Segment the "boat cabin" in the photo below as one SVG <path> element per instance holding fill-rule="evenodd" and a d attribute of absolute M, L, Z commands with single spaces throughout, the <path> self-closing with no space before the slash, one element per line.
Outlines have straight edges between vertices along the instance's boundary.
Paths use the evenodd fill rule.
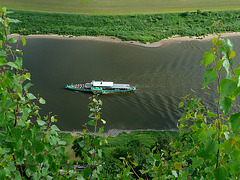
<path fill-rule="evenodd" d="M 93 87 L 113 87 L 113 82 L 109 82 L 97 81 L 92 81 L 91 84 Z"/>

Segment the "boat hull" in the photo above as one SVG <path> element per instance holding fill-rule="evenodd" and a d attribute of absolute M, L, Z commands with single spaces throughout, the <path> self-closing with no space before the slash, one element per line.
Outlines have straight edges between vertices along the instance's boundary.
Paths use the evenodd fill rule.
<path fill-rule="evenodd" d="M 92 88 L 79 88 L 74 85 L 67 85 L 66 88 L 67 89 L 75 91 L 89 92 L 95 94 L 104 94 L 119 93 L 130 92 L 136 90 L 136 88 L 134 87 L 130 87 L 127 89 L 106 89 L 108 90 L 104 89 L 95 90 Z"/>

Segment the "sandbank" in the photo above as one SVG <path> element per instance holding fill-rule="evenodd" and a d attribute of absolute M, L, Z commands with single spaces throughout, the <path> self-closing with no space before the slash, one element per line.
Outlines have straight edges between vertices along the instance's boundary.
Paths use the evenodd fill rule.
<path fill-rule="evenodd" d="M 117 43 L 128 44 L 140 46 L 145 47 L 158 47 L 172 43 L 180 43 L 183 41 L 193 41 L 191 40 L 200 41 L 205 41 L 210 40 L 214 37 L 218 37 L 218 35 L 216 34 L 209 34 L 202 36 L 197 37 L 195 36 L 190 37 L 188 36 L 183 37 L 175 36 L 167 39 L 163 39 L 157 42 L 151 43 L 146 43 L 146 44 L 136 41 L 122 41 L 122 40 L 115 37 L 105 36 L 100 36 L 96 37 L 92 36 L 80 36 L 62 35 L 48 34 L 44 35 L 41 34 L 37 35 L 27 35 L 22 37 L 29 38 L 51 38 L 56 39 L 75 40 L 88 40 L 99 41 Z M 222 33 L 219 35 L 223 38 L 229 37 L 240 36 L 240 32 L 225 32 L 227 33 Z M 17 34 L 13 34 L 10 36 L 17 36 Z"/>

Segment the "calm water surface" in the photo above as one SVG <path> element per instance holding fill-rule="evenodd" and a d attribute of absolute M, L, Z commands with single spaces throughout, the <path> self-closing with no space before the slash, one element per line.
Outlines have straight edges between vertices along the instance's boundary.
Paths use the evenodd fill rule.
<path fill-rule="evenodd" d="M 57 124 L 61 130 L 81 130 L 83 124 L 87 122 L 89 113 L 87 106 L 90 94 L 71 91 L 64 89 L 65 85 L 72 83 L 84 83 L 93 80 L 101 80 L 112 81 L 116 83 L 129 83 L 138 87 L 135 92 L 122 94 L 101 95 L 100 97 L 103 102 L 103 110 L 102 118 L 108 121 L 104 129 L 153 129 L 162 130 L 177 129 L 176 123 L 181 114 L 182 110 L 177 108 L 181 98 L 193 90 L 197 96 L 203 97 L 206 104 L 210 106 L 213 104 L 212 98 L 210 98 L 201 91 L 201 87 L 203 80 L 204 67 L 199 65 L 205 51 L 209 50 L 211 45 L 210 41 L 198 42 L 200 41 L 178 42 L 156 48 L 148 48 L 117 43 L 94 41 L 79 40 L 36 38 L 27 38 L 27 44 L 24 48 L 24 65 L 31 73 L 34 86 L 30 89 L 35 95 L 39 94 L 47 101 L 46 105 L 42 106 L 42 114 L 45 115 L 50 112 L 57 115 L 58 120 Z M 235 49 L 239 53 L 240 37 L 233 38 Z M 238 55 L 236 59 L 240 59 Z"/>

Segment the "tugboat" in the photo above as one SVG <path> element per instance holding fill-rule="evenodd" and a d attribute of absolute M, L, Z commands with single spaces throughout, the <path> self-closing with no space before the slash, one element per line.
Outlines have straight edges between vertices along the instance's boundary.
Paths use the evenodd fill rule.
<path fill-rule="evenodd" d="M 83 84 L 74 84 L 68 85 L 67 84 L 66 89 L 77 91 L 91 92 L 94 94 L 106 94 L 111 93 L 124 92 L 128 92 L 136 90 L 136 87 L 129 84 L 115 84 L 112 82 L 97 81 L 93 80 L 92 82 Z"/>

